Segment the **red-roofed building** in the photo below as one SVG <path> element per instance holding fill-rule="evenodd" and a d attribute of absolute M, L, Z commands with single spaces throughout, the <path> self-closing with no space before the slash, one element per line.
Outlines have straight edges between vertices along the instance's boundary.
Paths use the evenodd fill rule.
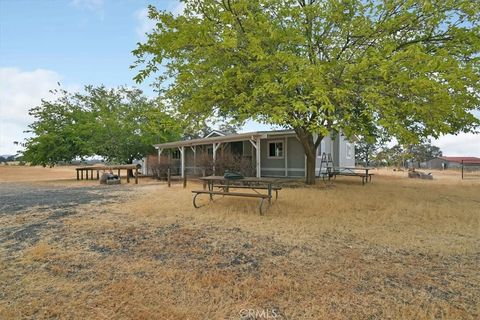
<path fill-rule="evenodd" d="M 440 169 L 457 168 L 461 168 L 462 164 L 467 165 L 480 166 L 480 157 L 454 157 L 444 156 L 437 158 L 433 159 L 427 162 L 427 167 L 431 169 Z"/>

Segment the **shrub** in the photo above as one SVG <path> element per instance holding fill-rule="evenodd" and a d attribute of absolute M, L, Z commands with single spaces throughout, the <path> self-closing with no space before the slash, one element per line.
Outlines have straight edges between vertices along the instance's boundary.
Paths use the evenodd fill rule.
<path fill-rule="evenodd" d="M 147 167 L 149 171 L 148 174 L 152 174 L 153 178 L 160 179 L 167 179 L 168 169 L 170 169 L 172 174 L 178 169 L 175 165 L 173 160 L 166 156 L 160 156 L 160 158 L 155 155 L 149 155 L 147 158 Z"/>
<path fill-rule="evenodd" d="M 251 176 L 255 174 L 255 169 L 252 163 L 251 157 L 246 157 L 239 155 L 235 155 L 229 152 L 219 152 L 216 156 L 215 162 L 213 161 L 213 157 L 206 152 L 202 152 L 197 155 L 197 167 L 202 171 L 202 175 L 205 176 L 213 174 L 213 167 L 215 164 L 215 175 L 223 175 L 227 171 L 231 171 L 239 173 L 245 176 Z"/>

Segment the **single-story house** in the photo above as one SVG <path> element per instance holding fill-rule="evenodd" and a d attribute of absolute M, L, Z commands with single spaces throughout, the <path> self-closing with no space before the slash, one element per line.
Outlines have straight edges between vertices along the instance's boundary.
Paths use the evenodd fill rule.
<path fill-rule="evenodd" d="M 444 156 L 436 158 L 427 161 L 427 167 L 430 169 L 442 169 L 457 168 L 461 168 L 462 164 L 469 165 L 480 165 L 480 158 L 476 157 L 455 157 Z"/>
<path fill-rule="evenodd" d="M 263 131 L 233 134 L 227 135 L 215 130 L 204 138 L 177 141 L 153 145 L 158 151 L 159 156 L 167 154 L 179 162 L 179 175 L 197 175 L 201 174 L 197 164 L 197 158 L 201 152 L 205 152 L 214 159 L 222 152 L 229 152 L 243 159 L 252 165 L 253 171 L 252 175 L 259 177 L 304 177 L 306 173 L 306 157 L 302 145 L 293 130 L 279 130 L 275 131 Z M 323 153 L 331 154 L 334 166 L 351 167 L 355 166 L 355 152 L 353 143 L 349 142 L 341 133 L 334 137 L 328 136 L 323 139 L 317 151 L 316 170 L 320 169 L 321 157 Z"/>

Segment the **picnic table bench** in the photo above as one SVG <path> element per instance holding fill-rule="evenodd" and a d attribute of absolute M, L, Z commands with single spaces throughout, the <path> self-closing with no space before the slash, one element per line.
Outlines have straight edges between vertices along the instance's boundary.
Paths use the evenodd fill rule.
<path fill-rule="evenodd" d="M 245 185 L 240 185 L 232 184 L 234 185 L 226 184 L 222 184 L 220 185 L 215 185 L 215 187 L 220 188 L 228 192 L 230 188 L 239 189 L 250 189 L 256 192 L 256 190 L 268 190 L 268 186 Z M 275 191 L 275 199 L 278 199 L 278 191 L 282 189 L 281 187 L 271 185 L 271 191 Z"/>
<path fill-rule="evenodd" d="M 234 180 L 225 178 L 222 176 L 209 176 L 200 178 L 204 183 L 204 190 L 193 190 L 192 193 L 194 194 L 193 201 L 194 208 L 199 208 L 196 202 L 197 197 L 202 194 L 207 194 L 212 202 L 214 195 L 229 196 L 251 198 L 257 198 L 260 200 L 259 211 L 262 216 L 264 213 L 264 202 L 266 198 L 271 205 L 272 191 L 275 191 L 277 200 L 278 196 L 278 192 L 282 188 L 277 186 L 273 186 L 275 179 L 263 178 L 250 178 L 236 179 Z M 229 191 L 230 189 L 250 189 L 256 193 L 236 192 Z M 261 193 L 257 190 L 267 190 L 267 193 Z M 222 190 L 214 190 L 214 188 L 219 188 Z"/>

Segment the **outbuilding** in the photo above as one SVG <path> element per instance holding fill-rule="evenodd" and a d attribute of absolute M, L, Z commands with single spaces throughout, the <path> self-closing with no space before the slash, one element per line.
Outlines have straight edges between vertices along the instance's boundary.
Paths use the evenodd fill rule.
<path fill-rule="evenodd" d="M 426 166 L 430 169 L 444 169 L 461 168 L 463 162 L 463 164 L 480 163 L 480 158 L 476 157 L 465 157 L 457 156 L 453 157 L 447 156 L 442 156 L 444 157 L 439 157 L 428 161 Z"/>

